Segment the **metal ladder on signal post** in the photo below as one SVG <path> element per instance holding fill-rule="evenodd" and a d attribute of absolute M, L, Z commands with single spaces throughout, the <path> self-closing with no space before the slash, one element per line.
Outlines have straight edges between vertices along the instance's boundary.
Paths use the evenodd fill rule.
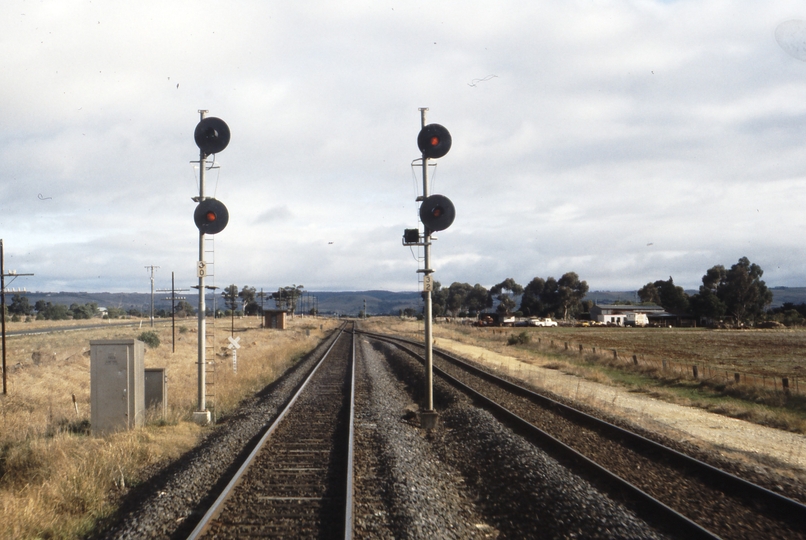
<path fill-rule="evenodd" d="M 217 363 L 215 331 L 216 311 L 215 263 L 214 235 L 206 235 L 204 239 L 204 250 L 206 266 L 206 277 L 211 278 L 211 284 L 206 286 L 213 291 L 212 318 L 206 318 L 205 353 L 206 365 L 204 366 L 205 372 L 205 400 L 207 407 L 211 412 L 212 422 L 216 423 L 217 413 L 216 390 L 216 367 Z"/>

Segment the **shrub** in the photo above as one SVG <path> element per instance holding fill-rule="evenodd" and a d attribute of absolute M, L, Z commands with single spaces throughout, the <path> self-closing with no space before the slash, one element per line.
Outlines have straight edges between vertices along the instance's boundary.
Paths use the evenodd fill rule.
<path fill-rule="evenodd" d="M 137 339 L 143 342 L 150 348 L 154 349 L 160 346 L 160 341 L 159 337 L 156 332 L 152 331 L 147 331 L 140 334 Z"/>
<path fill-rule="evenodd" d="M 507 341 L 508 345 L 524 345 L 530 343 L 530 336 L 526 331 L 522 331 L 519 335 L 512 334 L 509 336 Z"/>

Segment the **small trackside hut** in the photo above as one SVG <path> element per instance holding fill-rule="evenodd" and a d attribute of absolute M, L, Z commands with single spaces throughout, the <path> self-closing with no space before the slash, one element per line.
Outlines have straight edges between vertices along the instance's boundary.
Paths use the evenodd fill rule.
<path fill-rule="evenodd" d="M 287 312 L 283 310 L 264 310 L 264 328 L 268 328 L 281 330 L 285 330 L 287 326 L 286 321 Z"/>

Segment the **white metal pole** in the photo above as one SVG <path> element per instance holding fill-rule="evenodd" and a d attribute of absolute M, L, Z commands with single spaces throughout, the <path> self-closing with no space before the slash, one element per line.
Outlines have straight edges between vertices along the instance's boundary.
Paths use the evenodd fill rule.
<path fill-rule="evenodd" d="M 198 374 L 198 410 L 194 416 L 198 423 L 208 423 L 210 418 L 209 412 L 206 407 L 205 389 L 206 385 L 206 336 L 205 277 L 206 271 L 204 255 L 204 233 L 199 231 L 199 265 L 202 269 L 199 273 L 198 330 L 198 360 L 197 364 Z M 206 156 L 203 150 L 200 150 L 199 171 L 199 204 L 205 199 L 204 192 L 204 187 Z M 208 111 L 199 109 L 200 121 L 204 119 Z"/>
<path fill-rule="evenodd" d="M 433 355 L 432 344 L 433 340 L 432 335 L 432 295 L 429 287 L 424 287 L 424 300 L 425 304 L 424 323 L 424 336 L 426 356 L 426 411 L 430 412 L 434 411 L 433 397 Z M 432 272 L 430 265 L 431 231 L 424 225 L 424 284 Z M 422 162 L 423 194 L 423 201 L 429 196 L 428 177 L 428 159 L 423 151 Z M 426 116 L 427 108 L 420 108 L 421 116 L 421 129 L 425 127 L 426 123 Z"/>

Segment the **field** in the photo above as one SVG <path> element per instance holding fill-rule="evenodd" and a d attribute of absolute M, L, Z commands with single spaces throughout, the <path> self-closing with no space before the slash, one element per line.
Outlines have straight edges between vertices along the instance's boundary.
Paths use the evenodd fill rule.
<path fill-rule="evenodd" d="M 205 431 L 215 427 L 201 427 L 190 421 L 196 403 L 197 320 L 177 321 L 176 352 L 172 352 L 171 326 L 162 322 L 152 329 L 146 320 L 133 327 L 111 326 L 102 329 L 68 331 L 71 325 L 96 321 L 60 322 L 65 330 L 57 333 L 7 337 L 8 394 L 0 398 L 0 538 L 78 538 L 90 531 L 96 521 L 114 511 L 115 501 L 133 485 L 142 481 L 153 466 L 177 457 L 194 446 Z M 161 345 L 146 350 L 145 367 L 166 367 L 168 380 L 168 411 L 164 418 L 151 414 L 144 428 L 102 437 L 90 437 L 90 340 L 137 338 L 143 332 L 154 330 Z M 259 329 L 258 318 L 235 319 L 235 335 L 240 337 L 236 374 L 225 348 L 230 331 L 230 320 L 217 321 L 217 360 L 215 416 L 221 417 L 235 408 L 242 399 L 267 385 L 320 342 L 337 321 L 330 319 L 294 319 L 286 331 Z M 58 326 L 48 321 L 7 324 L 7 332 Z"/>
<path fill-rule="evenodd" d="M 551 330 L 556 339 L 608 349 L 616 349 L 624 353 L 652 356 L 685 363 L 710 364 L 740 371 L 775 376 L 794 376 L 799 373 L 806 378 L 806 329 L 744 330 L 713 330 L 697 328 L 650 328 L 646 329 L 595 327 L 590 328 L 555 328 Z"/>

